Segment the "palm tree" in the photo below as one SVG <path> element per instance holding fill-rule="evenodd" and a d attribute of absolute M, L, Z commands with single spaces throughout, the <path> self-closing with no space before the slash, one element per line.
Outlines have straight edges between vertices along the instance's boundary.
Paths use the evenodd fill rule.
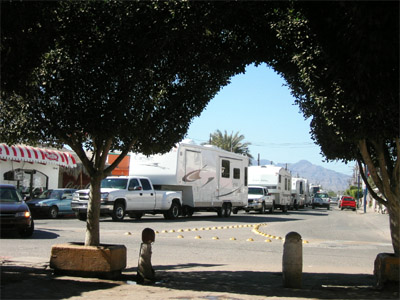
<path fill-rule="evenodd" d="M 238 132 L 228 135 L 226 129 L 223 135 L 219 129 L 214 132 L 210 136 L 209 144 L 216 146 L 224 150 L 248 156 L 251 162 L 253 158 L 248 148 L 251 143 L 243 142 L 245 137 Z"/>

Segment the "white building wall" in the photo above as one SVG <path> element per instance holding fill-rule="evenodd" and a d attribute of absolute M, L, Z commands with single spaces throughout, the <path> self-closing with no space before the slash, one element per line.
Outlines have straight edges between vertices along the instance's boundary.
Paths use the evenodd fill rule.
<path fill-rule="evenodd" d="M 36 170 L 42 172 L 48 176 L 48 188 L 53 189 L 58 188 L 59 178 L 59 165 L 46 164 L 46 165 L 41 164 L 24 162 L 6 161 L 0 160 L 0 183 L 5 184 L 10 184 L 17 185 L 17 181 L 12 181 L 4 180 L 4 173 L 5 173 L 11 170 L 19 169 L 23 169 Z M 45 182 L 42 182 L 42 176 L 35 176 L 36 180 L 33 181 L 33 187 L 45 187 Z M 23 182 L 21 180 L 20 185 L 29 186 L 30 175 L 27 175 Z"/>

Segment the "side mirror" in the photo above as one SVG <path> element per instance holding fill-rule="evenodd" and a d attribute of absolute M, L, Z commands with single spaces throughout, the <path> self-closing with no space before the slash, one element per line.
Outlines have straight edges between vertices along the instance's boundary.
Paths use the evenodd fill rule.
<path fill-rule="evenodd" d="M 132 187 L 129 187 L 128 190 L 131 191 L 137 191 L 140 190 L 138 191 L 142 190 L 142 187 L 141 186 L 136 186 Z"/>

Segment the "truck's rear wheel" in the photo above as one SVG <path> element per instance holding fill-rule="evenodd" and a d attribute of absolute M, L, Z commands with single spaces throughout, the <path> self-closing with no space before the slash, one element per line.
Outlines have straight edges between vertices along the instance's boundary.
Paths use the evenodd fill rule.
<path fill-rule="evenodd" d="M 174 201 L 171 205 L 170 209 L 165 213 L 164 214 L 164 218 L 167 219 L 174 219 L 178 218 L 181 212 L 181 210 L 180 205 L 175 202 Z"/>
<path fill-rule="evenodd" d="M 113 209 L 112 217 L 113 221 L 122 221 L 124 219 L 125 215 L 125 205 L 121 202 L 117 202 L 114 206 L 114 211 Z"/>

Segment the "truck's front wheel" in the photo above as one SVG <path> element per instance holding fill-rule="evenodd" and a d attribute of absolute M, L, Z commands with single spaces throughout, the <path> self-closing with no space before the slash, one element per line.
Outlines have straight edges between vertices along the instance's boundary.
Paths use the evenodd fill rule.
<path fill-rule="evenodd" d="M 260 210 L 259 211 L 260 214 L 265 214 L 266 210 L 265 206 L 265 202 L 263 202 Z"/>
<path fill-rule="evenodd" d="M 112 217 L 113 221 L 122 221 L 124 219 L 125 213 L 125 207 L 123 203 L 119 202 L 117 202 L 114 206 L 114 211 L 113 209 Z"/>
<path fill-rule="evenodd" d="M 181 208 L 180 209 L 180 205 L 175 202 L 174 201 L 171 205 L 170 209 L 165 213 L 164 214 L 164 218 L 167 219 L 175 219 L 179 217 Z"/>

